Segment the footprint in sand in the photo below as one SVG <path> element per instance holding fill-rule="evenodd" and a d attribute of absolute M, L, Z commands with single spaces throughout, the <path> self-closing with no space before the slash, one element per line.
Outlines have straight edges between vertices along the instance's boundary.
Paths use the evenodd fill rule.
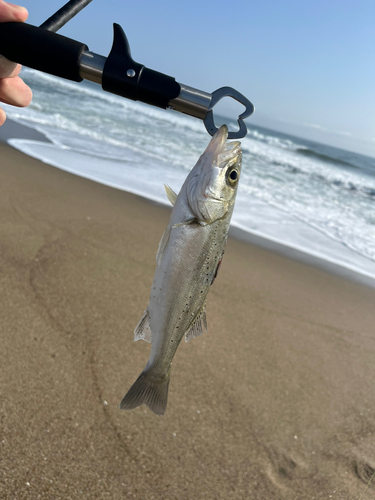
<path fill-rule="evenodd" d="M 375 490 L 375 463 L 361 458 L 356 460 L 354 464 L 354 471 L 357 477 L 366 484 L 369 488 L 371 487 Z"/>
<path fill-rule="evenodd" d="M 308 467 L 304 460 L 293 452 L 293 455 L 285 451 L 276 450 L 278 449 L 271 447 L 266 450 L 269 460 L 269 462 L 265 465 L 265 469 L 270 480 L 279 488 L 283 490 L 289 488 L 292 480 L 301 479 L 308 477 L 314 473 L 310 466 Z"/>

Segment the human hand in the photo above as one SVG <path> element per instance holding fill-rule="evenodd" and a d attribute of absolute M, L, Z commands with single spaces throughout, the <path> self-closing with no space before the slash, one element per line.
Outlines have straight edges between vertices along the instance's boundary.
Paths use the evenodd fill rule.
<path fill-rule="evenodd" d="M 18 75 L 21 69 L 21 65 L 12 62 L 0 55 L 0 102 L 21 107 L 28 106 L 30 103 L 32 98 L 32 94 L 31 90 Z M 25 8 L 0 0 L 0 22 L 23 22 L 28 18 L 28 13 Z M 6 117 L 4 110 L 0 107 L 0 126 L 4 124 Z"/>

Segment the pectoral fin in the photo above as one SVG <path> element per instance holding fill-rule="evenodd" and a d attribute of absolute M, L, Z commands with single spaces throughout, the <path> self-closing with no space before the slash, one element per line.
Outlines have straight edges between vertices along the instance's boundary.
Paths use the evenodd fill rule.
<path fill-rule="evenodd" d="M 193 338 L 202 335 L 203 333 L 207 333 L 206 308 L 206 301 L 194 319 L 188 330 L 186 331 L 185 336 L 185 342 L 187 342 Z"/>
<path fill-rule="evenodd" d="M 172 228 L 175 228 L 180 227 L 185 225 L 189 225 L 194 223 L 198 223 L 197 219 L 196 218 L 192 218 L 180 223 L 178 223 L 172 226 Z"/>
<path fill-rule="evenodd" d="M 147 309 L 146 310 L 141 319 L 137 325 L 134 331 L 134 341 L 143 340 L 147 342 L 151 343 L 152 337 L 152 333 L 149 322 L 149 313 Z"/>
<path fill-rule="evenodd" d="M 224 255 L 224 251 L 223 251 L 221 256 L 219 260 L 218 261 L 216 269 L 214 274 L 212 278 L 211 285 L 213 284 L 218 274 L 222 261 Z"/>
<path fill-rule="evenodd" d="M 161 261 L 164 250 L 166 247 L 169 241 L 171 232 L 171 229 L 167 227 L 160 241 L 158 249 L 156 256 L 156 261 L 157 265 L 159 265 Z"/>

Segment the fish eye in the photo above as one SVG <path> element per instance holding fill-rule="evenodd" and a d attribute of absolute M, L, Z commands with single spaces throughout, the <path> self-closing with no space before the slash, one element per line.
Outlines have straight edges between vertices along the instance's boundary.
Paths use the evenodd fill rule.
<path fill-rule="evenodd" d="M 237 169 L 232 169 L 227 172 L 227 178 L 230 185 L 234 185 L 237 182 L 238 178 L 238 173 Z"/>

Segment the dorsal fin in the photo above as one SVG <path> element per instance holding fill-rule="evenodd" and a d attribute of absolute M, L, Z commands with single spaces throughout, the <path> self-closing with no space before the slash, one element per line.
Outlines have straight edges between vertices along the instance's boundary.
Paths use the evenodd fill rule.
<path fill-rule="evenodd" d="M 172 205 L 173 206 L 174 206 L 178 195 L 171 189 L 168 185 L 164 184 L 165 189 L 168 199 Z"/>

